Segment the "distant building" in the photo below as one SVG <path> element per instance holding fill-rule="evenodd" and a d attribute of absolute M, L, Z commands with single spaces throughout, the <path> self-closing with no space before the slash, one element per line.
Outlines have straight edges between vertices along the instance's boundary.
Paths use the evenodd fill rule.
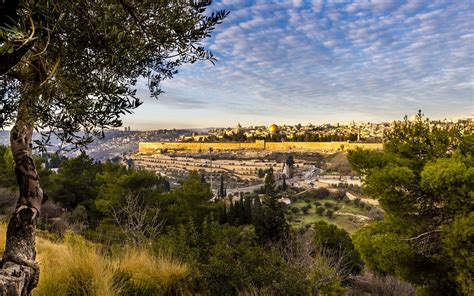
<path fill-rule="evenodd" d="M 271 124 L 268 128 L 269 133 L 271 134 L 275 134 L 279 133 L 279 127 L 275 124 Z"/>

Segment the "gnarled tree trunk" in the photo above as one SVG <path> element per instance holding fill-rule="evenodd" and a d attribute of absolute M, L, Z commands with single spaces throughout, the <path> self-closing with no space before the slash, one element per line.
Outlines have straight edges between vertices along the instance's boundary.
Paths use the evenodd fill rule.
<path fill-rule="evenodd" d="M 14 168 L 19 188 L 19 198 L 14 212 L 9 221 L 7 232 L 6 244 L 0 267 L 0 294 L 10 296 L 25 295 L 31 295 L 31 291 L 37 286 L 39 278 L 39 269 L 36 260 L 35 241 L 36 223 L 43 200 L 43 192 L 40 186 L 38 176 L 32 156 L 32 138 L 34 127 L 34 117 L 31 110 L 34 99 L 34 89 L 39 85 L 35 83 L 26 83 L 19 105 L 17 121 L 11 131 L 10 138 L 11 149 L 14 157 Z"/>

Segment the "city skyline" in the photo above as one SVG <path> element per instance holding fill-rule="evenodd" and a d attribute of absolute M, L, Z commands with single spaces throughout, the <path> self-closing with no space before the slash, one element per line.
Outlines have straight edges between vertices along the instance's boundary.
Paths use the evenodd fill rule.
<path fill-rule="evenodd" d="M 405 115 L 411 116 L 421 109 L 428 118 L 439 119 L 472 116 L 473 110 L 474 27 L 470 18 L 474 12 L 472 2 L 430 1 L 336 1 L 332 2 L 314 1 L 214 1 L 213 10 L 225 9 L 230 11 L 230 15 L 205 43 L 219 59 L 215 66 L 208 62 L 185 65 L 173 79 L 165 81 L 162 85 L 165 92 L 157 101 L 149 97 L 145 83 L 139 82 L 138 93 L 145 103 L 133 114 L 124 117 L 124 125 L 140 130 L 167 128 L 197 128 L 234 126 L 238 121 L 243 125 L 267 125 L 274 122 L 282 124 L 364 121 L 376 122 L 398 120 Z"/>

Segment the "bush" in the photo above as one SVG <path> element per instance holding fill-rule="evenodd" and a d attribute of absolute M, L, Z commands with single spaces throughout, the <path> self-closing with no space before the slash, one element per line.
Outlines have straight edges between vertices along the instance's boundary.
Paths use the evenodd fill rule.
<path fill-rule="evenodd" d="M 296 207 L 290 207 L 290 211 L 294 214 L 296 214 L 300 213 L 301 209 L 300 211 L 300 208 Z"/>
<path fill-rule="evenodd" d="M 18 193 L 16 193 L 13 191 L 2 188 L 0 188 L 0 214 L 7 215 L 5 216 L 10 216 L 14 211 L 18 197 Z"/>
<path fill-rule="evenodd" d="M 342 189 L 338 189 L 335 193 L 332 194 L 332 198 L 336 200 L 341 201 L 346 197 L 346 191 Z"/>
<path fill-rule="evenodd" d="M 324 199 L 330 196 L 330 191 L 326 188 L 322 187 L 315 190 L 315 198 L 320 199 Z"/>
<path fill-rule="evenodd" d="M 380 221 L 384 219 L 384 213 L 381 209 L 374 207 L 369 211 L 368 215 L 372 220 L 376 221 Z"/>
<path fill-rule="evenodd" d="M 302 207 L 302 209 L 301 209 L 304 214 L 307 215 L 311 207 L 312 206 L 309 205 Z"/>
<path fill-rule="evenodd" d="M 333 206 L 333 204 L 329 202 L 325 202 L 324 205 L 327 209 L 331 209 Z"/>
<path fill-rule="evenodd" d="M 204 287 L 199 288 L 200 292 L 207 291 L 203 294 L 216 295 L 234 295 L 239 287 L 248 287 L 252 286 L 256 288 L 268 287 L 284 280 L 285 262 L 276 252 L 269 251 L 261 247 L 255 246 L 246 246 L 240 245 L 236 247 L 220 244 L 211 249 L 211 255 L 207 264 L 202 267 L 202 278 L 199 280 Z"/>
<path fill-rule="evenodd" d="M 63 238 L 65 235 L 66 231 L 68 227 L 68 223 L 64 220 L 60 218 L 55 218 L 55 219 L 48 228 L 48 231 L 59 236 L 61 238 Z"/>
<path fill-rule="evenodd" d="M 415 289 L 412 285 L 401 280 L 391 275 L 382 275 L 368 278 L 364 278 L 360 280 L 357 277 L 353 285 L 356 290 L 361 291 L 367 292 L 371 295 L 401 295 L 410 296 L 415 295 Z"/>
<path fill-rule="evenodd" d="M 52 218 L 57 218 L 61 216 L 63 211 L 61 207 L 57 204 L 50 200 L 48 200 L 42 205 L 40 215 L 40 219 L 45 220 L 45 221 Z"/>
<path fill-rule="evenodd" d="M 340 256 L 344 256 L 344 260 L 352 274 L 358 274 L 362 270 L 363 264 L 359 254 L 355 248 L 350 236 L 345 230 L 337 227 L 337 226 L 321 221 L 314 224 L 313 228 L 315 232 L 315 236 L 314 240 L 316 245 L 321 249 L 326 249 L 335 253 Z"/>
<path fill-rule="evenodd" d="M 330 209 L 328 209 L 326 213 L 327 217 L 331 219 L 332 218 L 334 217 L 334 210 Z"/>
<path fill-rule="evenodd" d="M 325 213 L 325 208 L 321 206 L 320 206 L 316 208 L 316 214 L 321 215 L 323 215 L 324 211 Z"/>

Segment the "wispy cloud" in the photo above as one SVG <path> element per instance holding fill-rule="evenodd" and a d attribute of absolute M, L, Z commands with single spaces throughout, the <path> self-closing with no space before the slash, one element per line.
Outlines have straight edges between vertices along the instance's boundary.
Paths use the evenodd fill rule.
<path fill-rule="evenodd" d="M 347 118 L 354 116 L 376 119 L 394 118 L 421 108 L 436 117 L 455 115 L 467 115 L 473 111 L 474 27 L 472 17 L 474 11 L 472 1 L 415 0 L 405 1 L 223 1 L 213 4 L 215 9 L 223 8 L 231 11 L 229 17 L 206 43 L 220 60 L 215 67 L 206 62 L 183 67 L 177 77 L 164 83 L 165 95 L 162 103 L 174 108 L 205 108 L 210 112 L 224 112 L 236 122 L 242 114 L 253 113 L 257 124 L 259 115 L 265 118 L 274 117 L 276 121 L 290 121 Z M 189 118 L 196 121 L 201 118 Z"/>

